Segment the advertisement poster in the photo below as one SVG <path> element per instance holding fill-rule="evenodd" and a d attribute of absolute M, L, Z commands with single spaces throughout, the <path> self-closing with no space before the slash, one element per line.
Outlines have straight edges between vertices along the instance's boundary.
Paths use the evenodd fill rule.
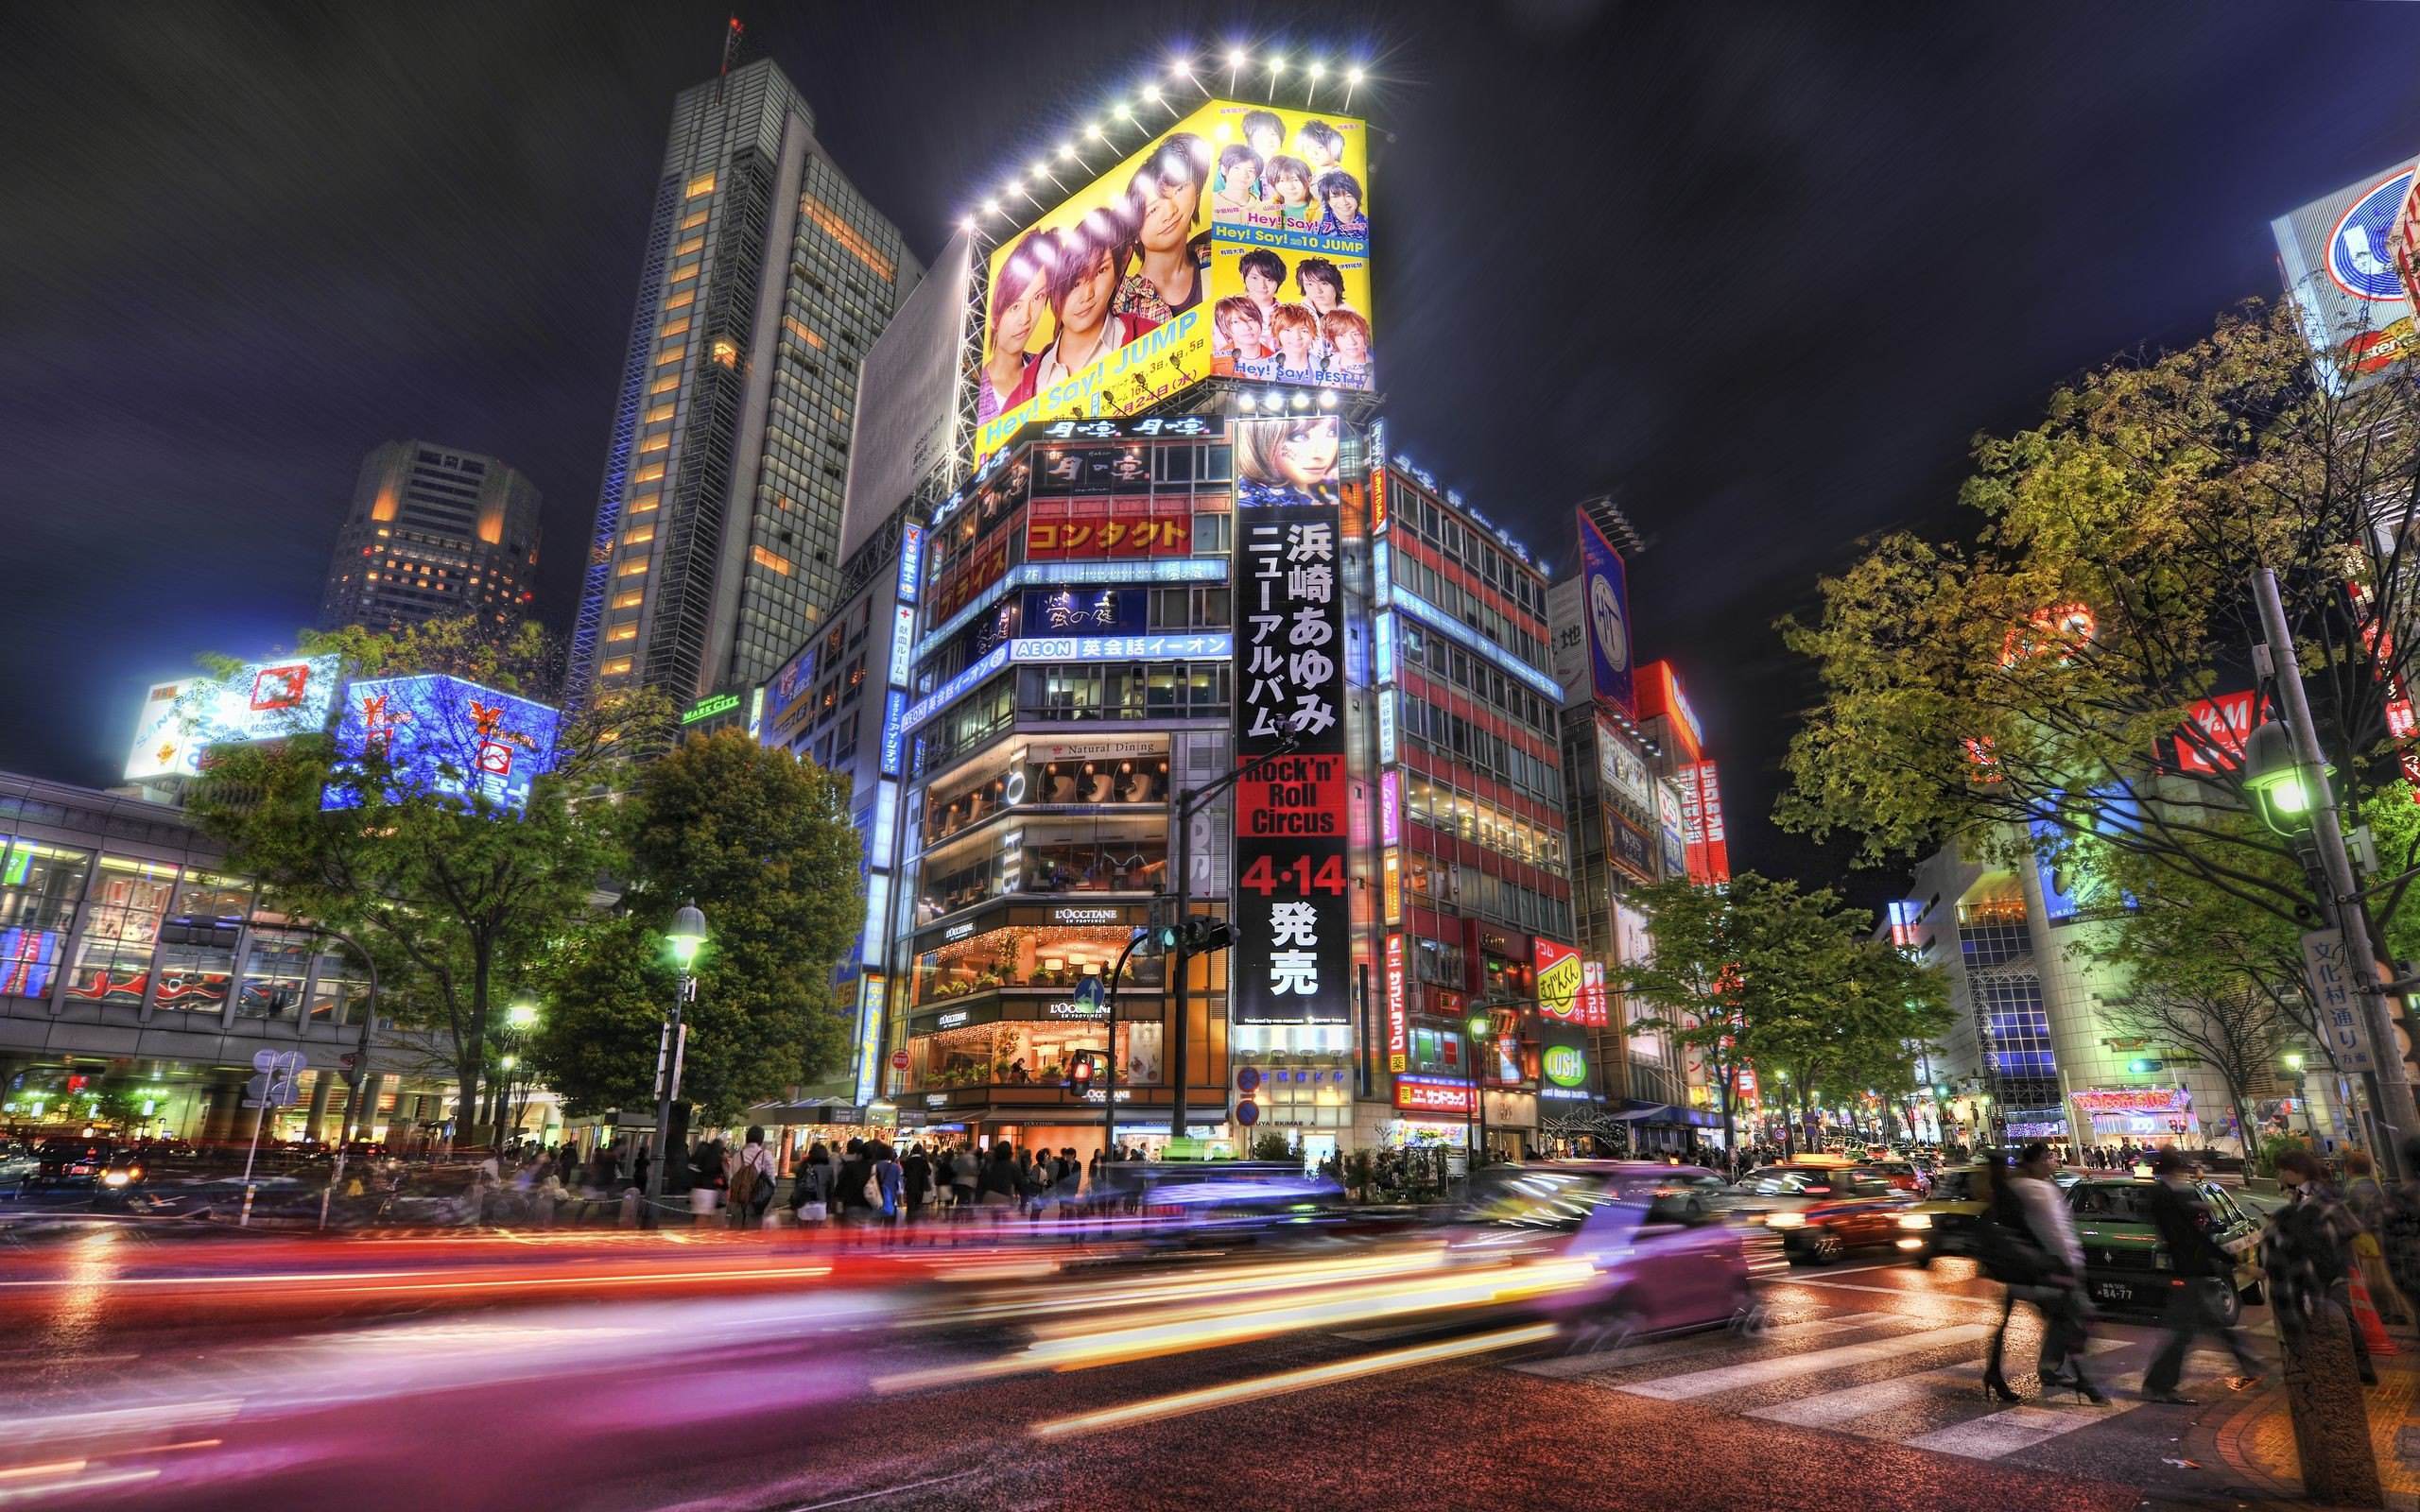
<path fill-rule="evenodd" d="M 2415 349 L 2414 307 L 2395 261 L 2394 240 L 2415 179 L 2414 167 L 2407 163 L 2383 176 L 2362 180 L 2276 218 L 2271 224 L 2288 293 L 2300 307 L 2322 381 L 2334 390 L 2366 380 L 2412 354 Z"/>
<path fill-rule="evenodd" d="M 1635 720 L 1637 716 L 1627 593 L 1626 564 L 1583 510 L 1577 513 L 1585 596 L 1583 622 L 1586 633 L 1592 692 L 1597 700 L 1610 704 Z"/>
<path fill-rule="evenodd" d="M 1083 153 L 1067 151 L 1027 184 L 1025 193 L 1050 208 L 992 251 L 974 447 L 977 463 L 1035 420 L 1128 416 L 1211 375 L 1215 357 L 1220 374 L 1345 388 L 1373 387 L 1365 123 L 1330 113 L 1210 100 L 1147 145 L 1092 177 Z"/>
<path fill-rule="evenodd" d="M 1539 937 L 1533 943 L 1537 1005 L 1541 1014 L 1576 1022 L 1582 1005 L 1582 977 L 1581 957 L 1577 949 Z"/>
<path fill-rule="evenodd" d="M 1685 853 L 1690 880 L 1703 886 L 1730 882 L 1731 875 L 1728 859 L 1727 840 L 1715 762 L 1700 761 L 1684 765 L 1679 773 Z"/>
<path fill-rule="evenodd" d="M 430 798 L 516 812 L 526 806 L 533 781 L 552 766 L 560 712 L 551 707 L 447 676 L 424 676 L 354 681 L 350 689 L 336 738 L 340 762 L 375 764 L 377 773 L 356 766 L 354 780 L 331 783 L 321 799 L 325 810 L 360 806 L 368 782 L 380 781 L 386 803 Z"/>
<path fill-rule="evenodd" d="M 1240 422 L 1236 428 L 1236 756 L 1240 765 L 1270 756 L 1237 785 L 1235 797 L 1233 1021 L 1246 1025 L 1348 1022 L 1347 750 L 1341 715 L 1345 690 L 1343 606 L 1339 578 L 1339 422 L 1332 417 Z"/>
<path fill-rule="evenodd" d="M 1683 805 L 1679 784 L 1670 778 L 1657 782 L 1655 786 L 1665 879 L 1669 880 L 1684 877 L 1687 870 L 1687 854 Z"/>
<path fill-rule="evenodd" d="M 124 775 L 126 781 L 192 775 L 199 771 L 203 753 L 213 745 L 273 740 L 325 728 L 333 704 L 339 659 L 327 655 L 249 663 L 223 679 L 193 678 L 157 685 L 148 690 Z"/>

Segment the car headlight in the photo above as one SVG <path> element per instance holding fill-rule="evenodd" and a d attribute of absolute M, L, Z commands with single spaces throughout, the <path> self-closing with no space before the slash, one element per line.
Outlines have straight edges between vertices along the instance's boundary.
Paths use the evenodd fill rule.
<path fill-rule="evenodd" d="M 1794 1229 L 1804 1228 L 1806 1223 L 1806 1215 L 1793 1211 L 1777 1211 L 1768 1215 L 1765 1220 L 1767 1228 L 1778 1229 Z"/>
<path fill-rule="evenodd" d="M 1909 1212 L 1898 1215 L 1897 1226 L 1904 1229 L 1921 1230 L 1930 1228 L 1933 1225 L 1932 1214 L 1920 1212 Z"/>
<path fill-rule="evenodd" d="M 124 1187 L 131 1178 L 131 1173 L 122 1169 L 114 1169 L 105 1174 L 102 1179 L 104 1184 L 111 1187 Z"/>

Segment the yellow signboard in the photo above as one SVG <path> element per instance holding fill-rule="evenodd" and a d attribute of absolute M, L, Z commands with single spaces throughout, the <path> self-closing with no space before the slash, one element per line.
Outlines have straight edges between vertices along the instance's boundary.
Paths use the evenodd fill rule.
<path fill-rule="evenodd" d="M 1363 391 L 1373 387 L 1365 123 L 1343 116 L 1211 100 L 1062 200 L 992 252 L 974 453 L 978 462 L 1032 421 L 1132 415 L 1213 374 Z"/>

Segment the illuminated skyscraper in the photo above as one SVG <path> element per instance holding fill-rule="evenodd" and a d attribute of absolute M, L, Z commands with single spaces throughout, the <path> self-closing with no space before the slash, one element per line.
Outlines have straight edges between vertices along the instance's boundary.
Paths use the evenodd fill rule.
<path fill-rule="evenodd" d="M 494 457 L 422 440 L 384 442 L 366 456 L 325 583 L 320 618 L 323 629 L 356 624 L 389 630 L 427 620 L 473 614 L 498 622 L 527 617 L 540 541 L 540 493 L 525 475 Z"/>
<path fill-rule="evenodd" d="M 764 681 L 818 627 L 838 593 L 841 511 L 860 360 L 922 270 L 892 226 L 848 181 L 815 137 L 813 114 L 785 76 L 767 60 L 683 92 L 677 99 L 643 264 L 641 285 L 606 461 L 569 667 L 573 696 L 596 686 L 660 685 L 680 702 Z"/>

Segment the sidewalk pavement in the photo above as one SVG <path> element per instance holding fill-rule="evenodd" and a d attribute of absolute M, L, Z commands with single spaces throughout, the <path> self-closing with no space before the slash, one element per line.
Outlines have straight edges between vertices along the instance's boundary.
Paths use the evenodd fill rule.
<path fill-rule="evenodd" d="M 2305 1507 L 2299 1464 L 2285 1389 L 2273 1372 L 2268 1387 L 2203 1414 L 2187 1435 L 2187 1453 L 2208 1465 L 2223 1465 L 2250 1500 L 2275 1500 Z M 2408 1327 L 2390 1330 L 2399 1353 L 2375 1359 L 2380 1384 L 2365 1392 L 2372 1442 L 2388 1507 L 2395 1512 L 2420 1512 L 2420 1341 Z"/>

